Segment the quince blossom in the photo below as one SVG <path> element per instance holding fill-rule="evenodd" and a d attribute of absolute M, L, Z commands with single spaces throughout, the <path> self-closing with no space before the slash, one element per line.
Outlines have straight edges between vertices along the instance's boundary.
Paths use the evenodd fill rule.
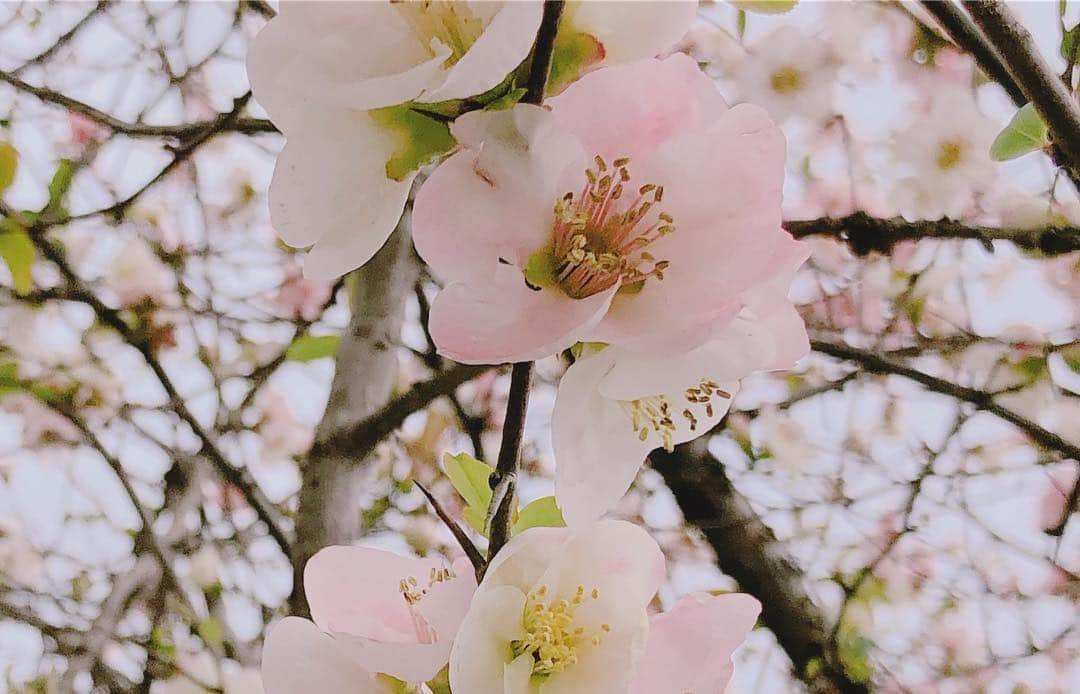
<path fill-rule="evenodd" d="M 465 363 L 498 363 L 539 359 L 582 341 L 598 341 L 640 352 L 664 353 L 694 349 L 741 311 L 743 293 L 776 274 L 778 247 L 791 239 L 779 227 L 785 139 L 761 109 L 747 104 L 730 108 L 690 57 L 678 53 L 664 60 L 646 60 L 591 72 L 550 102 L 550 110 L 522 103 L 507 111 L 469 113 L 452 126 L 462 149 L 437 168 L 417 195 L 413 218 L 415 245 L 435 273 L 449 282 L 433 303 L 429 327 L 441 354 Z"/>
<path fill-rule="evenodd" d="M 400 218 L 416 169 L 389 172 L 387 165 L 403 145 L 402 119 L 420 119 L 420 126 L 437 127 L 437 122 L 420 115 L 385 110 L 412 102 L 428 104 L 477 95 L 499 85 L 529 54 L 543 13 L 541 3 L 429 2 L 283 3 L 279 15 L 267 24 L 252 45 L 247 67 L 255 95 L 287 137 L 270 190 L 272 222 L 285 242 L 296 247 L 314 246 L 306 261 L 305 274 L 313 278 L 332 278 L 366 263 L 383 244 Z"/>
<path fill-rule="evenodd" d="M 314 556 L 305 567 L 305 588 L 314 622 L 290 616 L 271 627 L 264 646 L 263 677 L 267 694 L 293 694 L 304 691 L 332 694 L 390 694 L 399 690 L 391 678 L 410 683 L 430 681 L 446 665 L 454 637 L 465 614 L 476 585 L 472 568 L 464 558 L 447 567 L 441 560 L 403 557 L 383 550 L 358 547 L 328 547 Z"/>
<path fill-rule="evenodd" d="M 732 673 L 731 654 L 752 627 L 758 611 L 757 602 L 748 596 L 688 596 L 668 613 L 649 618 L 647 609 L 665 575 L 664 558 L 657 543 L 642 529 L 627 522 L 608 520 L 581 529 L 531 528 L 511 540 L 492 562 L 457 636 L 450 658 L 450 683 L 453 691 L 481 694 L 711 694 L 721 691 Z"/>

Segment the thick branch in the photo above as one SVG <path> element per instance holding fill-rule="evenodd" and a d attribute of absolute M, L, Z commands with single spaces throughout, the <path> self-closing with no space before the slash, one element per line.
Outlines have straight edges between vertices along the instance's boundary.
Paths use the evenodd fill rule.
<path fill-rule="evenodd" d="M 296 540 L 293 557 L 294 583 L 289 605 L 293 614 L 307 616 L 308 607 L 303 588 L 303 570 L 307 560 L 323 547 L 338 544 L 350 544 L 360 536 L 362 487 L 367 479 L 373 444 L 338 449 L 333 444 L 361 431 L 369 443 L 379 440 L 362 428 L 371 417 L 385 409 L 392 396 L 398 373 L 397 351 L 404 317 L 404 307 L 415 283 L 416 271 L 405 217 L 376 256 L 355 273 L 350 303 L 353 313 L 336 356 L 336 370 L 326 411 L 316 431 L 316 444 L 301 467 L 302 478 L 296 521 Z M 389 417 L 381 421 L 392 430 Z M 403 406 L 394 413 L 405 412 Z"/>
<path fill-rule="evenodd" d="M 870 690 L 846 677 L 836 655 L 830 648 L 829 630 L 824 617 L 803 588 L 801 572 L 784 557 L 773 533 L 756 515 L 748 502 L 733 486 L 720 463 L 708 451 L 705 437 L 669 452 L 662 449 L 651 455 L 652 466 L 662 474 L 678 503 L 687 522 L 698 527 L 715 550 L 719 567 L 739 583 L 740 589 L 754 595 L 762 604 L 762 621 L 773 633 L 792 661 L 796 674 L 814 692 L 864 693 Z"/>
<path fill-rule="evenodd" d="M 967 239 L 978 240 L 991 249 L 994 240 L 1007 241 L 1025 250 L 1051 255 L 1080 251 L 1080 226 L 1049 226 L 1029 229 L 1013 228 L 998 228 L 966 224 L 949 219 L 930 221 L 908 221 L 900 217 L 886 219 L 873 217 L 861 211 L 844 217 L 786 221 L 783 225 L 796 239 L 814 236 L 828 236 L 847 243 L 856 254 L 865 255 L 872 251 L 887 253 L 899 242 L 927 239 Z"/>

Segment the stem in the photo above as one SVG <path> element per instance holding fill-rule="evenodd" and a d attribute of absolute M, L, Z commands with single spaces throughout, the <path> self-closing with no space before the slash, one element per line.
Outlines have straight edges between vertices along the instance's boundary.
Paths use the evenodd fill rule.
<path fill-rule="evenodd" d="M 513 511 L 516 506 L 515 488 L 533 368 L 532 362 L 514 363 L 506 415 L 503 424 L 502 439 L 498 461 L 489 482 L 493 490 L 492 503 L 488 515 L 491 519 L 489 536 L 488 564 L 509 540 Z M 522 102 L 537 105 L 542 103 L 551 67 L 554 44 L 564 4 L 563 0 L 545 0 L 542 19 L 534 46 L 526 94 Z"/>
<path fill-rule="evenodd" d="M 495 470 L 491 476 L 490 481 L 493 490 L 490 531 L 488 558 L 489 563 L 509 539 L 513 510 L 516 504 L 515 486 L 533 368 L 533 362 L 520 362 L 514 364 L 499 456 Z"/>

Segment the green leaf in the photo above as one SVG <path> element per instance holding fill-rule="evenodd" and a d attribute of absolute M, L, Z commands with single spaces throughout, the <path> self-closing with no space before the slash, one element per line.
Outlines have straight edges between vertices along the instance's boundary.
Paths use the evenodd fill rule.
<path fill-rule="evenodd" d="M 1080 23 L 1069 29 L 1063 31 L 1060 47 L 1061 56 L 1070 64 L 1075 64 L 1080 58 L 1080 50 L 1078 50 L 1078 44 L 1080 44 Z"/>
<path fill-rule="evenodd" d="M 602 44 L 593 34 L 566 30 L 567 24 L 562 24 L 554 42 L 551 68 L 546 90 L 548 94 L 557 94 L 577 78 L 589 67 L 603 60 L 606 52 Z"/>
<path fill-rule="evenodd" d="M 838 654 L 845 674 L 853 681 L 859 683 L 868 683 L 873 677 L 873 666 L 869 658 L 869 652 L 874 643 L 868 638 L 843 628 L 838 635 Z"/>
<path fill-rule="evenodd" d="M 2 195 L 14 180 L 17 171 L 18 159 L 18 152 L 8 143 L 0 140 L 0 195 Z"/>
<path fill-rule="evenodd" d="M 322 358 L 334 356 L 339 346 L 341 338 L 336 335 L 324 335 L 318 336 L 304 335 L 295 339 L 286 350 L 286 358 L 293 361 L 308 362 Z"/>
<path fill-rule="evenodd" d="M 798 4 L 798 0 L 733 0 L 731 4 L 743 11 L 751 12 L 759 14 L 782 14 L 791 10 Z"/>
<path fill-rule="evenodd" d="M 220 646 L 223 642 L 224 638 L 224 634 L 222 626 L 215 618 L 211 616 L 200 622 L 197 628 L 198 635 L 207 646 L 214 647 Z"/>
<path fill-rule="evenodd" d="M 32 288 L 32 278 L 31 271 L 35 256 L 35 248 L 26 231 L 12 219 L 2 219 L 0 223 L 0 256 L 8 266 L 16 293 L 23 295 L 27 294 Z"/>
<path fill-rule="evenodd" d="M 1030 383 L 1036 381 L 1046 373 L 1048 369 L 1047 359 L 1042 356 L 1027 356 L 1015 363 L 1012 368 L 1020 376 Z"/>
<path fill-rule="evenodd" d="M 49 200 L 46 209 L 63 214 L 65 210 L 63 200 L 72 185 L 75 169 L 75 165 L 71 160 L 61 159 L 55 172 L 48 186 Z"/>
<path fill-rule="evenodd" d="M 554 254 L 549 248 L 532 254 L 528 259 L 523 272 L 526 282 L 529 286 L 535 289 L 549 288 L 555 286 L 557 282 L 556 267 L 556 262 Z"/>
<path fill-rule="evenodd" d="M 528 529 L 536 527 L 565 527 L 565 521 L 561 512 L 556 504 L 555 497 L 547 496 L 535 500 L 524 507 L 520 512 L 516 521 L 512 527 L 512 533 L 516 534 Z"/>
<path fill-rule="evenodd" d="M 410 173 L 435 160 L 452 149 L 456 143 L 450 132 L 448 123 L 444 120 L 418 112 L 407 105 L 401 105 L 374 110 L 369 112 L 376 122 L 395 137 L 397 144 L 394 153 L 386 163 L 386 173 L 388 177 L 398 181 L 405 179 Z"/>
<path fill-rule="evenodd" d="M 737 33 L 740 39 L 744 38 L 747 25 L 747 12 L 739 8 L 737 16 Z"/>
<path fill-rule="evenodd" d="M 528 90 L 522 87 L 521 87 L 509 91 L 486 104 L 483 110 L 494 111 L 505 110 L 511 108 L 516 104 L 524 97 Z"/>
<path fill-rule="evenodd" d="M 1027 153 L 1041 149 L 1049 143 L 1046 126 L 1032 104 L 1028 103 L 1018 110 L 1009 123 L 997 137 L 991 145 L 990 152 L 991 158 L 997 161 L 1004 161 L 1014 159 Z"/>
<path fill-rule="evenodd" d="M 492 491 L 489 485 L 489 479 L 493 470 L 490 466 L 466 453 L 462 453 L 455 455 L 447 454 L 444 458 L 444 467 L 452 485 L 465 501 L 467 505 L 463 515 L 468 523 L 479 532 L 486 533 L 485 523 L 487 511 L 492 497 Z"/>

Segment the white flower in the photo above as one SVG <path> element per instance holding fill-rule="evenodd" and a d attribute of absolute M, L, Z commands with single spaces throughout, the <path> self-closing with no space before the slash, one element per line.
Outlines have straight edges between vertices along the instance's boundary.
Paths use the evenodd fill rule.
<path fill-rule="evenodd" d="M 907 174 L 896 183 L 893 195 L 902 215 L 909 219 L 936 219 L 943 216 L 959 217 L 972 205 L 974 193 L 990 184 L 997 170 L 989 155 L 989 148 L 995 133 L 994 125 L 980 112 L 970 91 L 954 89 L 938 91 L 926 114 L 914 114 L 910 125 L 896 135 L 895 142 L 895 155 L 899 165 L 907 168 Z"/>
<path fill-rule="evenodd" d="M 163 264 L 144 241 L 133 237 L 126 241 L 115 253 L 105 273 L 105 283 L 116 295 L 121 306 L 130 306 L 139 303 L 145 299 L 157 300 L 176 289 L 176 278 L 173 272 Z"/>
<path fill-rule="evenodd" d="M 743 62 L 734 81 L 739 101 L 754 103 L 765 108 L 776 123 L 781 123 L 796 114 L 814 123 L 819 123 L 834 114 L 832 95 L 837 73 L 835 58 L 828 44 L 820 39 L 806 34 L 792 24 L 783 24 L 753 42 L 748 49 L 750 54 Z"/>
<path fill-rule="evenodd" d="M 335 277 L 366 263 L 384 243 L 401 215 L 417 167 L 409 162 L 396 171 L 388 170 L 388 162 L 413 142 L 416 128 L 428 128 L 437 134 L 442 124 L 416 113 L 388 112 L 384 109 L 412 102 L 431 103 L 474 96 L 496 86 L 527 57 L 543 14 L 541 3 L 433 2 L 350 2 L 282 3 L 281 13 L 260 32 L 251 49 L 247 66 L 255 95 L 289 140 L 279 157 L 270 193 L 272 222 L 287 244 L 298 247 L 315 246 L 306 260 L 305 275 L 315 278 Z M 453 144 L 446 133 L 443 151 Z"/>
<path fill-rule="evenodd" d="M 664 578 L 664 558 L 657 544 L 643 529 L 622 521 L 603 521 L 579 530 L 563 528 L 533 528 L 513 538 L 494 559 L 459 630 L 450 658 L 450 681 L 453 692 L 479 694 L 626 694 L 648 635 L 647 606 Z"/>

